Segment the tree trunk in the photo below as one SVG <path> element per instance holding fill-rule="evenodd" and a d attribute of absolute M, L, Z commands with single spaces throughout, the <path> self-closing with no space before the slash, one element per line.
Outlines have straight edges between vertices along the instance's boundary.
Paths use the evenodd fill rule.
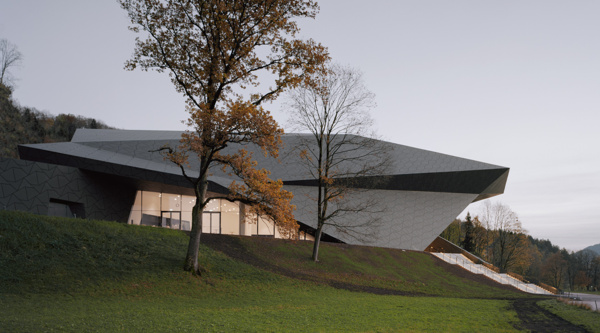
<path fill-rule="evenodd" d="M 312 257 L 313 261 L 318 262 L 318 255 L 321 237 L 323 224 L 320 224 L 316 232 L 315 239 L 313 247 L 313 252 Z"/>
<path fill-rule="evenodd" d="M 184 264 L 184 270 L 189 271 L 196 275 L 200 275 L 200 268 L 198 262 L 199 247 L 201 238 L 202 230 L 202 209 L 198 206 L 200 206 L 198 198 L 197 197 L 196 202 L 193 208 L 192 215 L 192 226 L 190 234 L 190 240 L 189 240 L 187 252 Z"/>
<path fill-rule="evenodd" d="M 184 264 L 184 270 L 192 272 L 195 275 L 201 275 L 201 269 L 198 264 L 199 248 L 202 231 L 203 214 L 204 202 L 206 197 L 207 187 L 207 176 L 205 172 L 200 178 L 199 181 L 195 187 L 196 201 L 192 213 L 192 226 L 190 234 L 190 239 L 188 244 L 188 248 Z"/>

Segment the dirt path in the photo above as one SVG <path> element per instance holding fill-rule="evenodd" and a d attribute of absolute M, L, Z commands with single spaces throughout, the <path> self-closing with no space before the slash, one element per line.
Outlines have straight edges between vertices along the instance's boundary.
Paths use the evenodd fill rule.
<path fill-rule="evenodd" d="M 589 332 L 585 329 L 575 325 L 553 314 L 537 305 L 536 302 L 543 299 L 518 299 L 513 302 L 513 306 L 521 322 L 514 328 L 521 329 L 526 329 L 535 332 L 543 333 L 548 332 Z"/>

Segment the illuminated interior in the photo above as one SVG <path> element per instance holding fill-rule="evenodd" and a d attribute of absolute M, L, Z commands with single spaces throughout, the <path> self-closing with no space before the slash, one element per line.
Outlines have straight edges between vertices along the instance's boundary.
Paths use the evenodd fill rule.
<path fill-rule="evenodd" d="M 192 212 L 196 199 L 192 196 L 160 192 L 144 191 L 137 191 L 135 201 L 131 209 L 128 221 L 129 224 L 142 225 L 175 229 L 187 231 L 191 231 Z M 281 238 L 281 234 L 272 221 L 267 218 L 253 214 L 247 212 L 244 205 L 237 202 L 233 202 L 223 199 L 213 199 L 204 207 L 202 229 L 203 233 L 270 237 Z M 312 240 L 312 237 L 301 232 L 299 238 L 303 240 Z"/>

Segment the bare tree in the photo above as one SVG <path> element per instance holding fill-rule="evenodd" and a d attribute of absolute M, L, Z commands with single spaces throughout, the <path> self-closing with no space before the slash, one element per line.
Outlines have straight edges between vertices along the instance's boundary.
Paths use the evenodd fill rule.
<path fill-rule="evenodd" d="M 473 225 L 474 227 L 472 232 L 473 242 L 473 253 L 479 256 L 484 257 L 488 246 L 489 240 L 488 242 L 489 236 L 488 230 L 486 227 L 481 221 L 479 216 L 475 216 L 473 219 Z"/>
<path fill-rule="evenodd" d="M 368 112 L 374 107 L 374 95 L 364 85 L 361 73 L 354 69 L 337 65 L 331 65 L 326 74 L 315 74 L 312 78 L 313 86 L 301 86 L 290 93 L 288 101 L 291 125 L 294 130 L 307 131 L 311 134 L 297 146 L 311 176 L 316 182 L 318 191 L 313 199 L 317 205 L 317 224 L 312 259 L 317 262 L 321 236 L 325 226 L 333 227 L 339 232 L 353 238 L 366 240 L 373 235 L 379 220 L 373 216 L 382 209 L 374 199 L 366 199 L 359 202 L 347 199 L 356 192 L 365 190 L 375 185 L 377 178 L 370 176 L 380 175 L 389 163 L 385 146 L 381 141 L 376 140 L 371 128 L 373 122 Z"/>
<path fill-rule="evenodd" d="M 12 76 L 10 72 L 11 68 L 18 66 L 22 60 L 22 54 L 18 50 L 16 46 L 5 39 L 0 39 L 0 84 L 4 85 L 8 87 L 14 82 L 14 78 Z"/>
<path fill-rule="evenodd" d="M 550 256 L 542 266 L 542 273 L 546 280 L 553 286 L 557 288 L 562 288 L 563 279 L 568 265 L 567 261 L 563 257 L 560 251 Z"/>
<path fill-rule="evenodd" d="M 522 268 L 528 265 L 529 260 L 529 256 L 526 232 L 522 227 L 517 215 L 506 205 L 498 202 L 494 204 L 487 201 L 484 207 L 484 211 L 482 215 L 482 222 L 486 226 L 488 233 L 488 248 L 486 252 L 486 258 L 499 268 L 503 273 L 512 268 L 519 266 Z"/>

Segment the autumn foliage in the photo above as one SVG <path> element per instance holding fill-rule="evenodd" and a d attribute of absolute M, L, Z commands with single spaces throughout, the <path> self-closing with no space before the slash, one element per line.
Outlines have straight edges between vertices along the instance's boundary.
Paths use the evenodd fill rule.
<path fill-rule="evenodd" d="M 310 84 L 310 75 L 323 70 L 323 64 L 329 58 L 325 47 L 311 40 L 300 40 L 295 38 L 299 30 L 295 18 L 314 18 L 319 10 L 316 2 L 309 0 L 120 0 L 121 5 L 128 13 L 133 25 L 130 29 L 139 34 L 133 56 L 126 64 L 127 69 L 167 71 L 177 91 L 185 96 L 190 116 L 186 124 L 191 128 L 183 135 L 179 147 L 162 147 L 165 157 L 179 165 L 184 175 L 194 186 L 196 196 L 189 247 L 184 269 L 199 273 L 198 260 L 198 248 L 200 240 L 202 211 L 209 199 L 206 194 L 211 167 L 220 166 L 227 172 L 238 176 L 240 180 L 231 184 L 228 199 L 254 204 L 251 209 L 260 214 L 268 214 L 285 234 L 294 234 L 296 226 L 290 204 L 291 194 L 282 190 L 282 181 L 269 180 L 269 172 L 258 168 L 250 153 L 244 149 L 234 152 L 224 149 L 233 144 L 257 144 L 267 156 L 277 157 L 282 131 L 268 112 L 261 107 L 262 103 L 273 100 L 286 90 L 302 83 Z M 185 166 L 192 155 L 200 161 L 199 170 L 192 174 Z M 265 85 L 265 77 L 273 79 Z"/>
<path fill-rule="evenodd" d="M 252 153 L 244 149 L 240 149 L 232 153 L 223 153 L 223 149 L 232 144 L 239 144 L 252 143 L 260 147 L 266 156 L 278 158 L 278 148 L 281 144 L 281 136 L 283 132 L 267 111 L 251 103 L 239 101 L 228 106 L 229 113 L 218 110 L 211 113 L 200 110 L 190 109 L 190 116 L 187 123 L 193 130 L 183 133 L 178 149 L 165 149 L 165 155 L 167 159 L 182 167 L 182 172 L 193 184 L 196 180 L 189 176 L 185 166 L 189 165 L 188 160 L 191 156 L 195 158 L 206 156 L 210 156 L 210 163 L 204 163 L 205 166 L 220 165 L 223 171 L 231 175 L 237 176 L 239 180 L 231 183 L 226 199 L 251 204 L 248 212 L 269 216 L 276 222 L 282 235 L 290 237 L 294 236 L 298 226 L 293 216 L 293 206 L 289 203 L 292 197 L 291 193 L 282 189 L 283 184 L 281 180 L 273 180 L 269 178 L 270 172 L 265 169 L 258 169 L 256 161 L 252 159 Z M 202 134 L 205 130 L 218 135 L 207 136 L 207 140 L 203 141 Z M 205 198 L 206 203 L 215 197 Z M 211 170 L 201 170 L 205 174 Z"/>

